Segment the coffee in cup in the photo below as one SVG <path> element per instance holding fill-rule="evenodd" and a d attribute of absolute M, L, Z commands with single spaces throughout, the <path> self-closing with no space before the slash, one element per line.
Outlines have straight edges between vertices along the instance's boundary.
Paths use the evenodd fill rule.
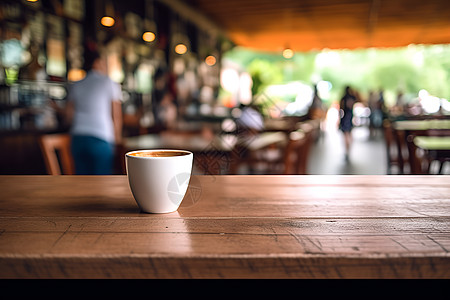
<path fill-rule="evenodd" d="M 164 150 L 166 151 L 138 151 L 130 152 L 129 154 L 130 156 L 143 157 L 168 157 L 177 156 L 188 155 L 189 153 L 190 152 L 179 151 L 173 150 L 175 151 L 170 151 Z"/>
<path fill-rule="evenodd" d="M 143 212 L 152 213 L 166 213 L 176 211 L 179 207 L 187 190 L 192 172 L 193 156 L 192 152 L 181 150 L 174 150 L 159 149 L 155 150 L 140 150 L 128 152 L 125 156 L 127 175 L 131 191 L 138 205 Z"/>

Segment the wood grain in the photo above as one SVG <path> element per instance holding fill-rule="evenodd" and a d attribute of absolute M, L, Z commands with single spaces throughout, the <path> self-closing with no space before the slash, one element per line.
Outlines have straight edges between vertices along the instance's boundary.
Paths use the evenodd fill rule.
<path fill-rule="evenodd" d="M 369 1 L 365 0 L 353 1 L 332 1 L 328 0 L 314 1 L 304 1 L 286 0 L 282 1 L 260 0 L 235 0 L 221 1 L 193 0 L 188 0 L 195 8 L 217 22 L 235 44 L 263 51 L 280 52 L 286 44 L 295 51 L 310 51 L 316 49 L 352 49 L 374 47 L 401 47 L 411 44 L 448 43 L 448 34 L 450 27 L 448 20 L 449 3 L 443 0 L 427 1 L 412 0 L 406 1 Z"/>
<path fill-rule="evenodd" d="M 450 278 L 450 176 L 194 176 L 187 194 L 179 210 L 169 214 L 146 214 L 139 211 L 129 190 L 126 176 L 0 176 L 0 278 Z"/>

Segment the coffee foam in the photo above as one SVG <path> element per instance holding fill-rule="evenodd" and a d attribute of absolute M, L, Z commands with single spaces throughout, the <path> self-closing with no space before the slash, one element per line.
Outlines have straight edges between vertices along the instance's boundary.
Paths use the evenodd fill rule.
<path fill-rule="evenodd" d="M 189 154 L 188 152 L 176 151 L 144 151 L 140 152 L 136 152 L 130 153 L 127 155 L 138 157 L 170 157 L 187 155 Z"/>

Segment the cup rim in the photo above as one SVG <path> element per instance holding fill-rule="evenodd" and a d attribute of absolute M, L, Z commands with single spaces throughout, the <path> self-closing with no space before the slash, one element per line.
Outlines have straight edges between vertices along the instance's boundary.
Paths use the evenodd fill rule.
<path fill-rule="evenodd" d="M 137 150 L 129 151 L 124 155 L 128 158 L 137 159 L 171 159 L 179 157 L 183 157 L 188 156 L 193 154 L 191 151 L 179 149 L 143 149 L 141 150 Z M 136 153 L 137 152 L 182 152 L 186 154 L 184 155 L 170 156 L 163 156 L 159 157 L 155 156 L 151 157 L 139 156 L 134 156 L 129 154 Z"/>

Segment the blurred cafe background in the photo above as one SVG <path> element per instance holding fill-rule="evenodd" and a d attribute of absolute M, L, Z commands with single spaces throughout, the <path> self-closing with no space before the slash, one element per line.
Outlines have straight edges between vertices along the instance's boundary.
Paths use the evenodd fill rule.
<path fill-rule="evenodd" d="M 85 77 L 84 61 L 88 48 L 97 48 L 107 60 L 109 77 L 122 88 L 122 140 L 115 147 L 114 174 L 125 174 L 124 152 L 140 149 L 177 148 L 193 151 L 195 158 L 194 173 L 207 175 L 238 174 L 450 174 L 450 1 L 444 0 L 277 0 L 185 0 L 33 0 L 1 0 L 0 9 L 0 174 L 75 174 L 70 149 L 70 124 L 60 112 L 66 107 L 69 87 Z M 340 119 L 344 113 L 351 113 L 351 130 L 349 136 L 343 133 Z M 347 87 L 355 101 L 347 112 L 340 105 Z"/>

